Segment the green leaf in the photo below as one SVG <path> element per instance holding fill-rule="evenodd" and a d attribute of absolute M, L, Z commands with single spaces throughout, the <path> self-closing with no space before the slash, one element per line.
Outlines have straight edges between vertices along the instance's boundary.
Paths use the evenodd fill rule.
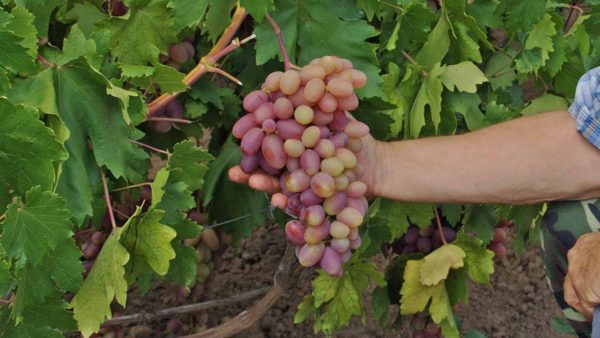
<path fill-rule="evenodd" d="M 492 205 L 468 205 L 465 211 L 464 228 L 466 233 L 473 233 L 478 238 L 482 240 L 485 245 L 493 239 L 493 230 L 497 221 L 494 206 Z"/>
<path fill-rule="evenodd" d="M 54 133 L 39 120 L 36 113 L 21 106 L 14 106 L 4 99 L 0 98 L 0 173 L 0 212 L 4 211 L 12 196 L 22 196 L 32 187 L 38 185 L 44 190 L 51 190 L 55 181 L 55 170 L 53 164 L 66 159 L 67 154 L 61 144 L 55 140 Z"/>
<path fill-rule="evenodd" d="M 125 278 L 125 271 L 124 266 L 129 260 L 130 256 L 126 249 L 119 242 L 119 238 L 121 234 L 121 229 L 116 229 L 108 238 L 104 244 L 87 278 L 69 305 L 73 310 L 75 319 L 77 320 L 79 329 L 84 337 L 88 337 L 99 329 L 100 325 L 107 319 L 110 319 L 112 315 L 110 305 L 115 298 L 120 305 L 125 306 L 127 295 L 127 284 Z"/>
<path fill-rule="evenodd" d="M 28 54 L 34 58 L 37 54 L 38 48 L 37 39 L 38 33 L 33 24 L 35 18 L 27 9 L 20 7 L 15 7 L 9 14 L 13 17 L 6 26 L 7 29 L 23 39 L 20 44 L 22 46 L 28 50 Z"/>
<path fill-rule="evenodd" d="M 58 62 L 58 63 L 62 65 L 74 60 L 84 57 L 92 64 L 97 67 L 101 66 L 102 60 L 96 52 L 96 45 L 94 41 L 95 40 L 87 39 L 77 23 L 71 27 L 69 35 L 64 39 L 63 46 L 63 54 Z"/>
<path fill-rule="evenodd" d="M 198 256 L 196 252 L 193 248 L 174 242 L 173 245 L 173 249 L 175 250 L 176 258 L 171 262 L 168 273 L 165 277 L 166 280 L 172 281 L 180 285 L 191 287 L 196 283 L 196 267 L 198 263 Z"/>
<path fill-rule="evenodd" d="M 499 10 L 502 12 L 507 14 L 506 25 L 508 29 L 523 32 L 529 32 L 533 27 L 544 15 L 546 7 L 546 0 L 532 0 L 528 1 L 514 0 L 506 0 L 500 2 Z"/>
<path fill-rule="evenodd" d="M 542 20 L 540 20 L 528 34 L 527 39 L 525 43 L 525 49 L 532 50 L 538 48 L 541 50 L 541 64 L 544 65 L 546 61 L 549 57 L 549 53 L 554 51 L 552 38 L 556 33 L 555 25 L 550 14 L 545 14 Z"/>
<path fill-rule="evenodd" d="M 566 99 L 562 97 L 551 94 L 546 94 L 531 101 L 525 108 L 521 110 L 521 114 L 524 116 L 532 115 L 543 112 L 554 111 L 567 111 L 569 105 Z"/>
<path fill-rule="evenodd" d="M 158 275 L 165 275 L 169 269 L 169 262 L 175 258 L 175 252 L 171 246 L 171 242 L 177 235 L 176 231 L 170 227 L 159 223 L 165 213 L 163 210 L 152 209 L 140 216 L 142 210 L 141 207 L 137 207 L 135 212 L 128 220 L 123 227 L 122 234 L 120 241 L 131 255 L 130 266 L 134 273 L 139 271 L 138 265 L 148 266 Z"/>
<path fill-rule="evenodd" d="M 29 54 L 27 49 L 21 45 L 25 40 L 12 32 L 0 28 L 0 47 L 3 51 L 0 55 L 0 65 L 13 73 L 29 73 L 33 71 L 35 67 L 34 57 Z"/>
<path fill-rule="evenodd" d="M 69 3 L 59 0 L 14 0 L 15 4 L 20 7 L 23 7 L 33 14 L 34 18 L 33 24 L 38 32 L 39 36 L 47 37 L 48 35 L 49 22 L 55 11 L 56 7 L 64 7 Z"/>
<path fill-rule="evenodd" d="M 43 326 L 36 323 L 32 323 L 26 322 L 17 324 L 10 316 L 10 309 L 6 306 L 0 307 L 0 336 L 5 337 L 28 337 L 61 338 L 65 335 L 60 331 L 47 326 Z"/>
<path fill-rule="evenodd" d="M 294 324 L 298 324 L 304 322 L 309 316 L 314 315 L 315 311 L 314 302 L 314 297 L 311 295 L 306 295 L 298 306 L 296 313 L 294 317 Z"/>
<path fill-rule="evenodd" d="M 388 297 L 387 287 L 378 287 L 373 290 L 371 295 L 371 299 L 373 308 L 373 315 L 376 320 L 381 324 L 379 325 L 385 326 L 389 318 L 390 306 L 390 301 Z"/>
<path fill-rule="evenodd" d="M 133 0 L 128 2 L 129 10 L 129 15 L 127 18 L 119 17 L 114 17 L 103 25 L 110 30 L 110 41 L 111 51 L 120 63 L 145 65 L 149 63 L 158 63 L 158 58 L 159 52 L 166 51 L 169 45 L 176 41 L 176 32 L 173 20 L 168 9 L 166 0 Z"/>
<path fill-rule="evenodd" d="M 454 244 L 462 249 L 466 255 L 464 260 L 466 269 L 471 279 L 477 283 L 486 284 L 490 284 L 490 278 L 494 270 L 493 257 L 494 259 L 494 253 L 486 248 L 482 241 L 477 238 L 466 236 L 460 232 L 457 240 L 452 244 Z"/>
<path fill-rule="evenodd" d="M 344 0 L 332 2 L 313 0 L 302 1 L 290 0 L 275 0 L 276 9 L 271 15 L 280 27 L 286 48 L 292 61 L 298 60 L 298 64 L 303 65 L 308 63 L 311 59 L 327 55 L 335 55 L 346 58 L 353 62 L 354 68 L 364 71 L 368 78 L 368 83 L 359 93 L 365 97 L 381 96 L 381 92 L 378 87 L 380 82 L 378 63 L 375 51 L 375 46 L 364 41 L 377 35 L 377 31 L 365 21 L 360 18 L 352 0 Z M 257 40 L 255 46 L 256 52 L 256 64 L 261 65 L 279 54 L 279 48 L 275 35 L 271 26 L 267 21 L 263 21 L 256 29 Z"/>
<path fill-rule="evenodd" d="M 538 239 L 538 232 L 540 228 L 542 217 L 546 210 L 544 204 L 538 204 L 536 205 L 512 206 L 510 211 L 506 218 L 514 222 L 517 232 L 514 237 L 511 244 L 516 253 L 520 254 L 524 248 L 527 241 L 534 242 Z"/>
<path fill-rule="evenodd" d="M 445 72 L 445 67 L 440 67 L 440 65 L 436 64 L 424 79 L 411 108 L 409 115 L 410 129 L 409 134 L 411 138 L 415 138 L 419 136 L 422 129 L 426 123 L 426 106 L 429 106 L 429 112 L 434 125 L 434 129 L 437 133 L 437 129 L 441 121 L 441 106 L 443 86 L 440 77 Z"/>
<path fill-rule="evenodd" d="M 163 168 L 157 174 L 155 179 L 152 183 L 152 207 L 165 211 L 162 223 L 170 225 L 179 222 L 181 213 L 186 211 L 196 206 L 196 203 L 188 186 L 183 179 L 185 179 L 183 171 L 179 169 Z"/>
<path fill-rule="evenodd" d="M 122 76 L 126 78 L 134 78 L 141 77 L 148 78 L 146 82 L 150 83 L 149 77 L 155 73 L 156 69 L 152 66 L 138 65 L 125 64 L 121 64 L 120 67 Z M 171 67 L 166 67 L 169 68 Z"/>
<path fill-rule="evenodd" d="M 209 168 L 208 165 L 214 158 L 210 153 L 203 149 L 195 146 L 191 141 L 186 140 L 174 145 L 173 150 L 169 157 L 168 166 L 173 169 L 180 169 L 182 173 L 182 181 L 188 186 L 190 190 L 197 190 L 203 187 L 204 181 L 204 177 Z"/>
<path fill-rule="evenodd" d="M 46 114 L 57 115 L 59 114 L 56 102 L 55 93 L 53 89 L 53 70 L 47 69 L 25 79 L 15 84 L 15 85 L 7 94 L 7 96 L 11 102 L 32 108 L 37 109 Z M 32 93 L 36 93 L 36 95 L 32 95 Z"/>
<path fill-rule="evenodd" d="M 148 78 L 150 82 L 159 85 L 162 90 L 166 92 L 171 93 L 185 91 L 188 87 L 183 81 L 185 74 L 178 71 L 171 67 L 165 65 L 159 64 L 155 64 L 155 70 L 152 75 L 152 76 Z"/>
<path fill-rule="evenodd" d="M 485 116 L 480 109 L 481 99 L 478 94 L 459 92 L 448 93 L 444 97 L 443 103 L 453 112 L 463 115 L 468 129 L 472 131 L 479 129 L 486 126 L 485 120 Z"/>
<path fill-rule="evenodd" d="M 208 33 L 208 38 L 214 43 L 221 34 L 231 22 L 231 12 L 237 1 L 233 0 L 207 0 L 210 2 L 210 6 L 206 14 L 206 18 L 204 24 L 204 31 Z"/>
<path fill-rule="evenodd" d="M 440 18 L 438 22 L 430 34 L 427 40 L 415 58 L 415 60 L 418 64 L 423 66 L 428 69 L 432 68 L 442 61 L 448 52 L 450 44 L 450 39 L 448 33 L 450 27 L 446 18 L 443 14 Z"/>
<path fill-rule="evenodd" d="M 264 16 L 274 8 L 274 0 L 240 0 L 240 5 L 245 8 L 252 17 L 258 22 L 262 22 Z"/>
<path fill-rule="evenodd" d="M 509 55 L 504 54 L 506 53 L 497 52 L 490 58 L 489 58 L 485 68 L 485 74 L 489 80 L 490 84 L 494 90 L 510 87 L 516 79 L 516 73 L 513 64 L 514 59 Z"/>
<path fill-rule="evenodd" d="M 467 61 L 465 61 L 458 64 L 447 66 L 445 67 L 445 71 L 439 76 L 442 82 L 450 91 L 454 91 L 455 86 L 458 91 L 470 93 L 477 93 L 477 85 L 487 82 L 487 78 L 479 68 L 474 63 Z"/>
<path fill-rule="evenodd" d="M 180 31 L 185 28 L 197 26 L 201 21 L 203 19 L 210 0 L 169 0 L 168 7 L 173 9 L 174 27 L 175 31 Z"/>
<path fill-rule="evenodd" d="M 62 240 L 72 235 L 72 225 L 70 221 L 70 214 L 66 208 L 64 199 L 53 193 L 43 191 L 38 185 L 27 192 L 24 199 L 17 198 L 8 208 L 3 226 L 2 243 L 8 255 L 17 261 L 18 266 L 30 260 L 33 265 L 39 265 L 46 254 L 55 249 Z"/>
<path fill-rule="evenodd" d="M 96 25 L 102 20 L 108 18 L 108 14 L 92 3 L 87 1 L 82 3 L 75 3 L 72 9 L 66 13 L 66 17 L 68 20 L 77 21 L 77 24 L 85 35 L 87 38 L 91 35 L 93 31 L 97 29 Z"/>

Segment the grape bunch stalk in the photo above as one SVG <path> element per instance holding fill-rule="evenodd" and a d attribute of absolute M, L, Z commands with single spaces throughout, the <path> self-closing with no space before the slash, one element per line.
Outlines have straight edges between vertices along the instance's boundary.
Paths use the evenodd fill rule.
<path fill-rule="evenodd" d="M 251 91 L 243 100 L 243 106 L 247 113 L 238 120 L 232 130 L 234 137 L 240 139 L 243 155 L 240 165 L 243 171 L 249 174 L 258 170 L 277 178 L 282 192 L 272 194 L 271 203 L 298 218 L 287 223 L 284 229 L 288 238 L 295 245 L 299 262 L 306 267 L 319 265 L 324 271 L 333 276 L 341 276 L 342 264 L 350 258 L 352 249 L 359 248 L 361 241 L 358 229 L 369 206 L 365 196 L 367 185 L 359 179 L 366 169 L 358 161 L 356 154 L 363 148 L 361 138 L 369 133 L 368 125 L 350 118 L 349 112 L 358 108 L 359 102 L 354 90 L 363 87 L 367 80 L 365 73 L 355 69 L 349 60 L 333 56 L 326 56 L 312 60 L 306 67 L 273 72 L 267 76 L 260 90 Z"/>

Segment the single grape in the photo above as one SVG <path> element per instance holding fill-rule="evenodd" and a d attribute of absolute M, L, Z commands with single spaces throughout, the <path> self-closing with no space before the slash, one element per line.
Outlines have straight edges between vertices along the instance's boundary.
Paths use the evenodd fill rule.
<path fill-rule="evenodd" d="M 320 99 L 318 103 L 318 107 L 325 113 L 331 113 L 335 111 L 337 109 L 338 105 L 336 98 L 329 93 L 324 93 Z"/>
<path fill-rule="evenodd" d="M 273 133 L 276 131 L 277 127 L 277 123 L 272 119 L 266 119 L 262 124 L 262 128 L 265 133 Z"/>
<path fill-rule="evenodd" d="M 270 165 L 263 156 L 259 152 L 258 157 L 258 163 L 260 168 L 268 174 L 274 176 L 278 175 L 280 173 L 280 169 L 275 168 Z"/>
<path fill-rule="evenodd" d="M 503 243 L 504 242 L 507 240 L 507 236 L 506 231 L 504 228 L 496 228 L 494 229 L 494 233 L 493 240 L 491 241 Z"/>
<path fill-rule="evenodd" d="M 335 147 L 336 148 L 340 148 L 345 147 L 348 141 L 348 137 L 345 133 L 341 132 L 338 132 L 331 135 L 329 139 L 334 143 Z"/>
<path fill-rule="evenodd" d="M 325 93 L 325 84 L 322 79 L 314 78 L 306 83 L 304 90 L 304 97 L 306 101 L 313 103 L 318 101 L 322 98 Z"/>
<path fill-rule="evenodd" d="M 243 100 L 243 105 L 244 109 L 248 112 L 253 112 L 260 106 L 264 103 L 268 101 L 268 97 L 266 93 L 261 90 L 255 90 L 246 95 Z"/>
<path fill-rule="evenodd" d="M 258 162 L 258 157 L 254 155 L 243 155 L 241 160 L 240 162 L 240 166 L 245 173 L 250 174 L 257 170 L 259 165 Z"/>
<path fill-rule="evenodd" d="M 301 139 L 302 143 L 305 147 L 310 148 L 314 147 L 319 141 L 321 138 L 321 132 L 319 127 L 313 125 L 305 129 L 301 137 Z"/>
<path fill-rule="evenodd" d="M 428 227 L 422 228 L 419 229 L 419 235 L 422 237 L 428 237 L 432 236 L 435 230 L 435 228 L 433 225 L 429 225 Z"/>
<path fill-rule="evenodd" d="M 353 88 L 352 83 L 346 80 L 338 78 L 335 78 L 330 80 L 327 84 L 327 91 L 331 94 L 337 98 L 344 98 L 349 96 L 355 92 Z"/>
<path fill-rule="evenodd" d="M 502 258 L 506 256 L 506 248 L 504 244 L 504 243 L 493 242 L 488 245 L 488 249 L 494 252 L 495 256 L 495 258 Z"/>
<path fill-rule="evenodd" d="M 358 108 L 359 104 L 358 97 L 354 93 L 350 95 L 350 96 L 342 98 L 338 98 L 337 102 L 338 104 L 338 109 L 344 111 L 352 111 Z"/>
<path fill-rule="evenodd" d="M 364 215 L 367 213 L 368 209 L 368 203 L 367 199 L 363 196 L 362 197 L 354 198 L 348 198 L 347 201 L 347 206 L 355 209 L 362 213 Z"/>
<path fill-rule="evenodd" d="M 350 137 L 347 143 L 347 149 L 348 149 L 354 153 L 358 153 L 362 150 L 363 144 L 361 139 L 351 138 Z"/>
<path fill-rule="evenodd" d="M 411 225 L 407 231 L 403 238 L 405 243 L 408 244 L 416 244 L 416 243 L 420 237 L 419 234 L 419 228 Z"/>
<path fill-rule="evenodd" d="M 335 182 L 333 178 L 328 174 L 323 172 L 319 172 L 311 178 L 310 185 L 315 194 L 321 197 L 326 198 L 330 197 L 336 192 L 335 187 Z"/>
<path fill-rule="evenodd" d="M 285 97 L 281 97 L 276 100 L 273 106 L 273 110 L 276 117 L 280 119 L 287 119 L 293 116 L 294 110 L 293 104 L 292 103 L 289 99 Z"/>
<path fill-rule="evenodd" d="M 301 215 L 301 219 L 307 224 L 311 226 L 317 226 L 324 221 L 326 216 L 322 206 L 320 205 L 313 205 L 307 207 Z"/>
<path fill-rule="evenodd" d="M 333 116 L 332 114 L 323 112 L 319 107 L 318 109 L 314 109 L 314 115 L 312 123 L 316 125 L 323 125 L 323 126 L 328 124 L 333 121 Z"/>
<path fill-rule="evenodd" d="M 430 252 L 432 248 L 432 244 L 430 239 L 425 237 L 421 237 L 417 242 L 417 247 L 420 252 L 424 254 L 426 254 Z"/>
<path fill-rule="evenodd" d="M 243 137 L 241 143 L 241 149 L 244 154 L 249 155 L 253 155 L 257 152 L 260 147 L 264 137 L 264 132 L 259 128 L 254 127 L 247 131 Z"/>
<path fill-rule="evenodd" d="M 188 61 L 188 53 L 185 47 L 181 44 L 175 44 L 171 46 L 170 47 L 168 51 L 170 59 L 178 63 L 182 64 Z"/>
<path fill-rule="evenodd" d="M 335 57 L 331 56 L 323 56 L 319 61 L 319 65 L 325 70 L 325 74 L 329 75 L 335 71 L 337 61 Z"/>
<path fill-rule="evenodd" d="M 294 139 L 289 139 L 284 142 L 284 148 L 287 155 L 294 158 L 299 158 L 305 151 L 306 150 L 304 145 L 300 140 Z"/>
<path fill-rule="evenodd" d="M 346 169 L 351 169 L 355 167 L 357 165 L 358 161 L 356 156 L 353 152 L 348 149 L 344 148 L 337 148 L 335 151 L 335 157 L 341 160 L 343 164 Z"/>
<path fill-rule="evenodd" d="M 327 139 L 321 139 L 315 146 L 313 149 L 318 153 L 321 158 L 328 158 L 334 155 L 335 153 L 336 148 L 334 144 L 331 140 Z"/>
<path fill-rule="evenodd" d="M 218 237 L 216 233 L 213 229 L 208 228 L 204 228 L 202 231 L 201 235 L 202 241 L 212 252 L 217 251 L 220 245 L 220 243 Z"/>
<path fill-rule="evenodd" d="M 328 127 L 321 125 L 316 127 L 320 128 L 319 129 L 320 133 L 320 138 L 323 139 L 328 139 L 330 135 L 330 131 Z"/>
<path fill-rule="evenodd" d="M 343 111 L 337 110 L 333 113 L 333 119 L 331 123 L 329 124 L 329 128 L 335 131 L 344 131 L 344 129 L 351 121 L 351 119 L 346 116 L 346 115 Z"/>
<path fill-rule="evenodd" d="M 290 220 L 292 221 L 287 222 L 285 226 L 285 231 L 288 239 L 294 244 L 299 245 L 303 245 L 305 242 L 304 235 L 305 237 L 305 229 L 303 225 L 299 221 L 295 220 Z"/>
<path fill-rule="evenodd" d="M 363 214 L 359 211 L 351 207 L 347 207 L 342 210 L 336 215 L 336 219 L 352 228 L 358 227 L 363 221 Z"/>
<path fill-rule="evenodd" d="M 305 151 L 302 155 L 300 159 L 300 163 L 302 168 L 309 176 L 313 176 L 319 172 L 320 164 L 320 158 L 317 152 L 310 149 Z"/>
<path fill-rule="evenodd" d="M 254 116 L 253 114 L 247 114 L 243 116 L 233 125 L 232 132 L 233 136 L 241 140 L 246 133 L 246 132 L 251 129 L 258 126 L 255 121 Z"/>
<path fill-rule="evenodd" d="M 187 55 L 187 60 L 192 60 L 195 55 L 195 50 L 193 45 L 192 42 L 188 41 L 183 41 L 182 43 L 181 41 L 182 48 L 183 46 L 186 51 Z"/>
<path fill-rule="evenodd" d="M 286 189 L 291 192 L 301 192 L 305 190 L 310 187 L 311 180 L 310 176 L 306 174 L 304 170 L 298 169 L 291 173 L 290 174 L 285 183 Z"/>
<path fill-rule="evenodd" d="M 275 117 L 274 111 L 273 108 L 274 104 L 270 102 L 266 102 L 262 104 L 254 111 L 255 122 L 260 125 L 266 120 L 269 119 L 274 119 Z"/>
<path fill-rule="evenodd" d="M 90 241 L 95 244 L 100 245 L 104 242 L 104 236 L 103 232 L 99 231 L 95 231 L 90 237 Z"/>
<path fill-rule="evenodd" d="M 350 249 L 350 240 L 346 238 L 342 238 L 344 239 L 332 239 L 330 243 L 330 247 L 340 254 Z"/>
<path fill-rule="evenodd" d="M 327 239 L 329 235 L 330 229 L 330 221 L 326 221 L 316 226 L 311 226 L 307 227 L 304 236 L 304 240 L 308 243 L 313 244 L 317 244 Z"/>
<path fill-rule="evenodd" d="M 287 207 L 292 213 L 297 214 L 301 205 L 300 197 L 299 199 L 300 194 L 293 194 L 288 197 L 287 206 Z"/>
<path fill-rule="evenodd" d="M 320 205 L 324 200 L 320 197 L 315 194 L 314 193 L 311 189 L 307 189 L 300 194 L 300 199 L 301 203 L 307 206 L 318 205 Z"/>
<path fill-rule="evenodd" d="M 332 157 L 321 160 L 321 164 L 320 167 L 321 171 L 326 173 L 334 177 L 341 175 L 344 171 L 345 170 L 343 162 L 338 158 L 336 157 Z"/>
<path fill-rule="evenodd" d="M 283 142 L 279 136 L 272 134 L 268 134 L 263 138 L 261 148 L 262 154 L 265 159 L 273 168 L 280 169 L 284 167 L 286 163 L 287 157 L 284 148 Z"/>
<path fill-rule="evenodd" d="M 453 229 L 449 227 L 445 226 L 442 227 L 444 237 L 447 243 L 448 242 L 449 243 L 454 241 L 456 238 L 456 231 Z M 434 232 L 433 236 L 438 237 L 440 237 L 440 233 L 438 229 L 437 228 Z"/>
<path fill-rule="evenodd" d="M 279 81 L 280 90 L 287 95 L 291 95 L 297 91 L 300 86 L 301 82 L 300 74 L 295 70 L 287 70 L 280 76 Z"/>
<path fill-rule="evenodd" d="M 266 78 L 262 86 L 262 89 L 269 92 L 272 92 L 280 90 L 280 81 L 283 74 L 284 73 L 280 71 L 277 71 L 270 73 Z"/>
<path fill-rule="evenodd" d="M 316 78 L 321 80 L 325 78 L 325 70 L 321 67 L 317 65 L 310 65 L 303 67 L 299 72 L 301 79 L 301 84 L 305 85 L 306 84 L 311 80 Z"/>
<path fill-rule="evenodd" d="M 287 204 L 288 197 L 285 194 L 281 193 L 278 192 L 278 193 L 273 194 L 271 198 L 271 204 L 276 207 L 280 209 L 285 209 L 285 208 Z"/>
<path fill-rule="evenodd" d="M 296 108 L 294 112 L 294 117 L 297 122 L 302 125 L 306 125 L 312 122 L 314 117 L 314 112 L 312 108 L 308 106 L 304 105 L 301 105 Z"/>
<path fill-rule="evenodd" d="M 338 252 L 337 252 L 331 248 L 326 248 L 322 257 L 320 261 L 320 265 L 323 270 L 329 274 L 335 276 L 341 274 L 342 268 L 342 260 Z"/>
<path fill-rule="evenodd" d="M 335 221 L 331 223 L 330 232 L 331 237 L 334 238 L 340 239 L 347 238 L 349 234 L 350 230 L 350 229 L 347 225 L 343 223 L 338 221 Z"/>
<path fill-rule="evenodd" d="M 359 232 L 357 228 L 351 228 L 348 237 L 349 240 L 356 240 L 360 237 Z"/>
<path fill-rule="evenodd" d="M 166 105 L 164 114 L 168 117 L 175 118 L 183 118 L 184 116 L 184 109 L 180 102 L 177 100 L 171 100 Z"/>
<path fill-rule="evenodd" d="M 359 121 L 351 121 L 346 125 L 344 130 L 348 137 L 353 138 L 360 138 L 367 135 L 369 132 L 369 127 L 365 124 Z"/>
<path fill-rule="evenodd" d="M 356 198 L 361 197 L 366 194 L 367 188 L 366 184 L 364 182 L 360 181 L 355 181 L 350 184 L 346 190 L 348 197 L 351 197 Z"/>
<path fill-rule="evenodd" d="M 425 330 L 425 332 L 433 336 L 437 335 L 440 331 L 440 327 L 432 321 L 430 321 L 426 326 L 424 330 Z"/>
<path fill-rule="evenodd" d="M 362 242 L 362 240 L 360 236 L 355 239 L 350 241 L 350 248 L 353 249 L 357 249 L 361 246 Z"/>
<path fill-rule="evenodd" d="M 317 244 L 304 244 L 300 250 L 298 257 L 300 264 L 305 267 L 309 267 L 313 266 L 319 262 L 325 251 L 325 244 L 321 242 Z"/>
<path fill-rule="evenodd" d="M 351 61 L 347 59 L 343 58 L 341 58 L 341 63 L 343 67 L 343 69 L 352 69 L 353 67 L 353 65 Z"/>
<path fill-rule="evenodd" d="M 277 132 L 280 137 L 284 140 L 291 139 L 300 139 L 306 127 L 299 124 L 294 120 L 278 120 L 277 123 Z"/>
<path fill-rule="evenodd" d="M 334 195 L 324 200 L 323 205 L 325 212 L 329 215 L 335 215 L 339 212 L 344 209 L 347 204 L 347 195 L 343 192 L 336 192 Z"/>
<path fill-rule="evenodd" d="M 344 175 L 341 175 L 334 177 L 336 189 L 338 191 L 342 191 L 346 189 L 348 187 L 349 183 L 348 177 Z"/>

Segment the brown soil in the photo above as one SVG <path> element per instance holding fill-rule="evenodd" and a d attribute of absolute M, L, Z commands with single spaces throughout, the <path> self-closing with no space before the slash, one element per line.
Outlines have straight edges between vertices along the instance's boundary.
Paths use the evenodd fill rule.
<path fill-rule="evenodd" d="M 549 322 L 552 317 L 560 316 L 560 311 L 551 294 L 544 278 L 543 269 L 538 248 L 530 248 L 517 258 L 511 253 L 497 264 L 491 286 L 471 285 L 470 289 L 469 304 L 461 306 L 458 313 L 465 329 L 478 329 L 488 337 L 548 337 L 570 337 L 553 330 Z M 161 286 L 154 289 L 141 300 L 137 295 L 131 294 L 127 309 L 124 313 L 134 313 L 150 309 L 154 310 L 183 304 L 224 298 L 263 287 L 272 285 L 274 274 L 285 248 L 285 236 L 281 230 L 273 228 L 257 228 L 251 238 L 243 241 L 237 250 L 228 249 L 215 260 L 215 268 L 207 282 L 202 286 L 195 288 L 187 298 L 178 296 L 177 289 Z M 307 269 L 283 298 L 279 300 L 253 328 L 242 333 L 236 337 L 323 337 L 313 333 L 312 323 L 293 325 L 293 318 L 298 304 L 304 295 L 310 292 L 313 273 Z M 195 316 L 185 315 L 179 318 L 188 334 L 221 324 L 253 305 L 253 300 L 206 311 Z M 356 319 L 349 327 L 337 333 L 336 337 L 411 337 L 408 331 L 380 327 L 372 321 L 367 300 L 367 322 L 365 326 Z M 167 319 L 124 328 L 120 333 L 129 337 L 164 337 L 173 336 L 165 329 Z"/>

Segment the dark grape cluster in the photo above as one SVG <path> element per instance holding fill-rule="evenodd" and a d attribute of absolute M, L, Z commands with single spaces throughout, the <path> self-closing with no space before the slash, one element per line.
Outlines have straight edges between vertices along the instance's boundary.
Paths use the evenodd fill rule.
<path fill-rule="evenodd" d="M 506 253 L 506 243 L 508 239 L 508 235 L 507 234 L 509 230 L 513 225 L 513 222 L 509 220 L 502 220 L 495 226 L 494 231 L 493 237 L 492 241 L 488 244 L 487 248 L 495 253 L 495 258 L 499 259 L 505 257 Z"/>
<path fill-rule="evenodd" d="M 443 237 L 447 243 L 453 242 L 456 238 L 456 230 L 451 227 L 443 224 L 441 233 L 434 219 L 430 225 L 424 228 L 420 228 L 413 224 L 409 225 L 407 232 L 401 237 L 393 243 L 392 247 L 394 252 L 398 254 L 406 254 L 417 253 L 428 254 L 444 244 Z"/>
<path fill-rule="evenodd" d="M 165 107 L 160 110 L 155 112 L 151 112 L 150 117 L 159 117 L 178 118 L 180 119 L 184 118 L 184 109 L 180 102 L 176 100 L 172 100 L 167 103 Z M 170 131 L 172 127 L 173 123 L 169 121 L 152 120 L 147 123 L 152 129 L 160 133 L 166 133 Z"/>
<path fill-rule="evenodd" d="M 178 70 L 180 70 L 183 64 L 188 61 L 192 60 L 195 55 L 195 50 L 191 39 L 188 39 L 176 44 L 170 46 L 168 50 L 168 54 L 160 54 L 159 57 L 160 62 Z"/>
<path fill-rule="evenodd" d="M 331 275 L 338 276 L 342 274 L 342 263 L 350 258 L 352 249 L 357 249 L 361 242 L 357 227 L 361 224 L 369 204 L 364 196 L 368 187 L 359 179 L 364 172 L 364 167 L 358 163 L 357 154 L 362 148 L 362 137 L 368 134 L 369 126 L 350 118 L 348 112 L 355 110 L 360 104 L 354 90 L 363 87 L 367 80 L 364 73 L 355 69 L 349 60 L 332 56 L 325 56 L 313 60 L 303 68 L 274 72 L 268 75 L 261 89 L 250 93 L 243 99 L 243 106 L 247 113 L 236 122 L 231 133 L 241 141 L 241 148 L 244 155 L 240 164 L 243 171 L 252 173 L 259 169 L 279 179 L 282 192 L 272 195 L 272 204 L 299 218 L 286 224 L 285 229 L 288 239 L 297 246 L 297 256 L 302 266 L 309 267 L 319 264 L 322 269 Z"/>
<path fill-rule="evenodd" d="M 107 0 L 103 2 L 103 9 L 108 12 L 111 16 L 121 16 L 125 15 L 128 11 L 129 8 L 124 4 L 122 0 Z"/>
<path fill-rule="evenodd" d="M 443 338 L 440 328 L 430 317 L 423 314 L 418 314 L 413 316 L 411 322 L 411 326 L 413 329 L 412 338 Z"/>

